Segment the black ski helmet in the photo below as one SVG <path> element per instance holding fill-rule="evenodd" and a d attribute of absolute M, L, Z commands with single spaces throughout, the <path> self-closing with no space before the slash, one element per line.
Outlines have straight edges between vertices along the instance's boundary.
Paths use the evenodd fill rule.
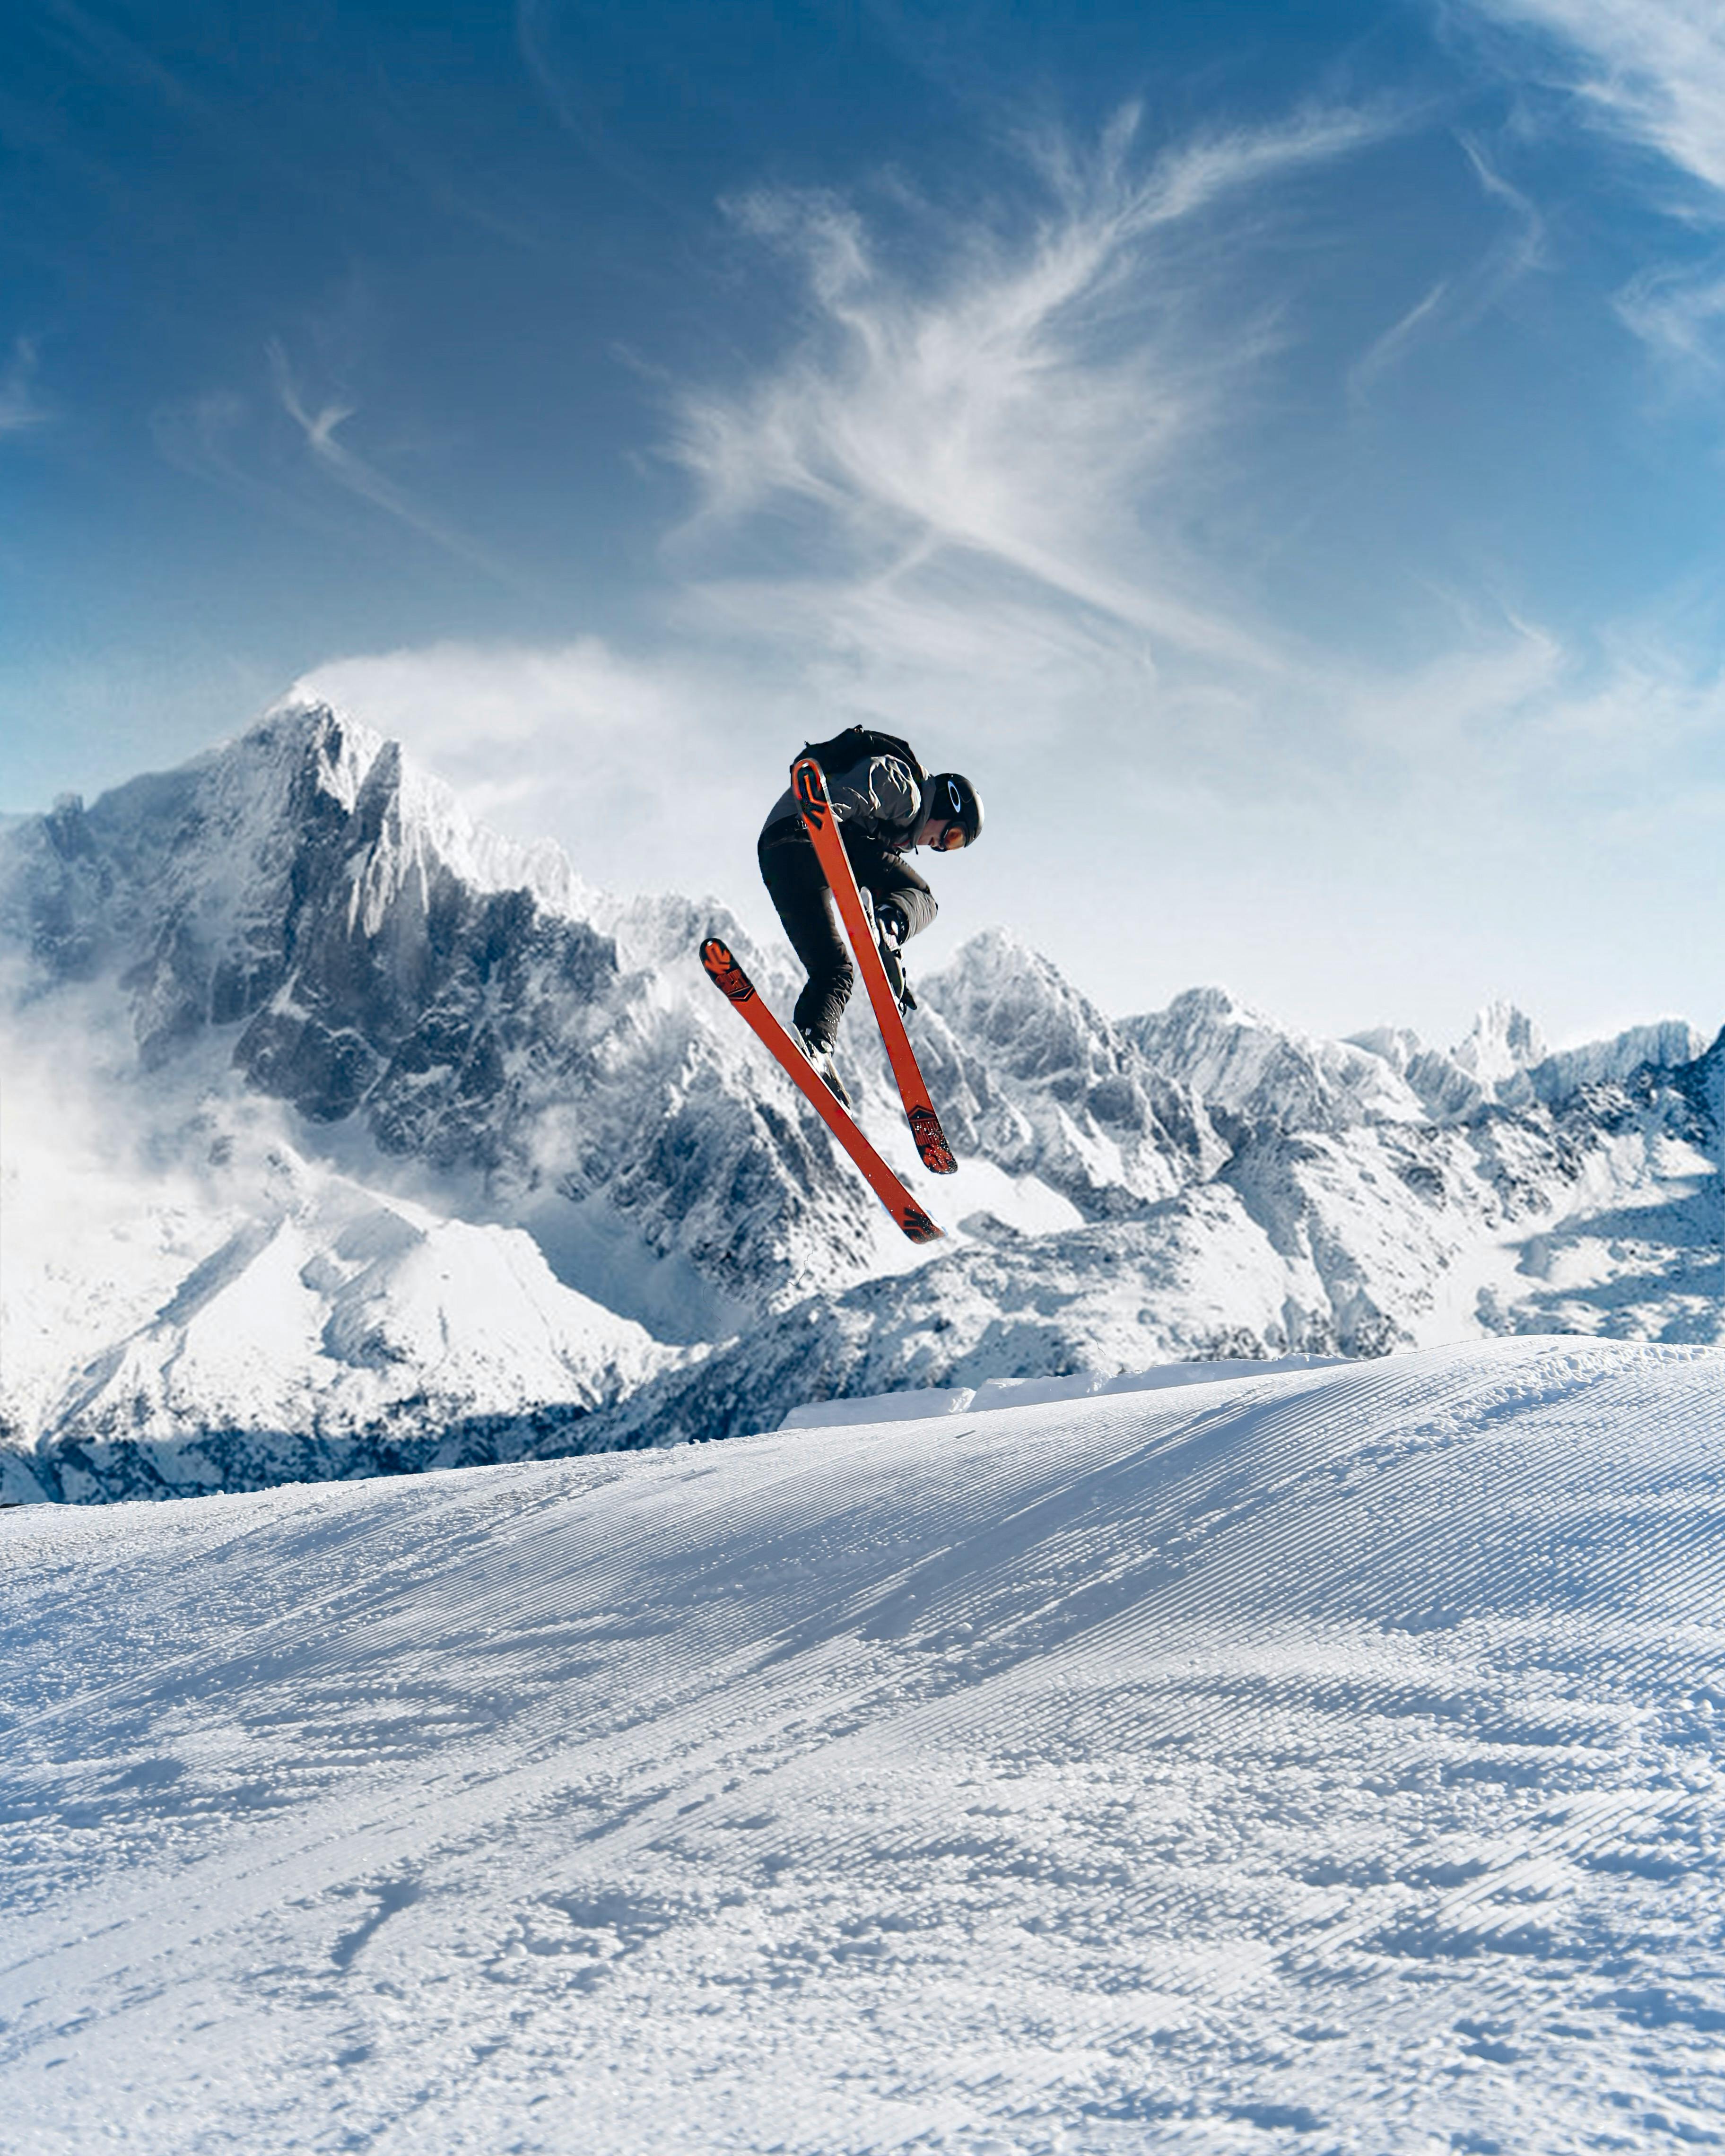
<path fill-rule="evenodd" d="M 939 817 L 944 824 L 957 824 L 963 832 L 965 846 L 975 843 L 983 824 L 983 806 L 971 783 L 963 775 L 951 772 L 937 773 L 928 782 L 927 814 Z"/>

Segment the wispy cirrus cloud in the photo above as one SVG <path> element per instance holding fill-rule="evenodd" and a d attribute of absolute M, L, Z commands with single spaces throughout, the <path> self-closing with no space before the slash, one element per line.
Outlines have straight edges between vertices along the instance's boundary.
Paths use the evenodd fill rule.
<path fill-rule="evenodd" d="M 305 400 L 282 344 L 274 339 L 265 346 L 272 377 L 281 408 L 298 429 L 317 468 L 335 483 L 443 550 L 503 583 L 516 587 L 520 578 L 489 551 L 429 509 L 339 439 L 340 429 L 356 415 L 357 406 L 336 400 L 314 407 Z"/>
<path fill-rule="evenodd" d="M 1307 113 L 1277 128 L 1214 136 L 1167 152 L 1144 168 L 1134 156 L 1137 112 L 1122 114 L 1091 158 L 1050 143 L 1035 148 L 1046 207 L 1014 233 L 996 226 L 932 241 L 924 258 L 891 259 L 855 207 L 828 195 L 757 192 L 732 206 L 737 228 L 788 260 L 803 285 L 805 335 L 742 389 L 691 389 L 677 400 L 673 453 L 696 481 L 699 507 L 681 536 L 686 547 L 773 514 L 845 557 L 833 593 L 841 610 L 911 580 L 993 578 L 1007 594 L 1034 593 L 1168 648 L 1251 665 L 1264 659 L 1253 630 L 1215 598 L 1177 542 L 1173 521 L 1146 511 L 1150 493 L 1211 436 L 1238 388 L 1279 336 L 1272 304 L 1236 305 L 1224 346 L 1214 332 L 1217 273 L 1199 244 L 1231 210 L 1239 227 L 1264 221 L 1271 186 L 1349 155 L 1384 132 L 1383 116 L 1348 110 Z"/>
<path fill-rule="evenodd" d="M 1716 376 L 1725 366 L 1717 348 L 1721 326 L 1725 325 L 1725 275 L 1697 275 L 1691 270 L 1661 268 L 1643 272 L 1616 295 L 1615 307 L 1620 318 L 1635 336 L 1672 360 Z"/>
<path fill-rule="evenodd" d="M 1348 386 L 1351 400 L 1363 403 L 1380 378 L 1394 371 L 1432 331 L 1444 323 L 1452 286 L 1450 278 L 1437 280 L 1425 294 L 1373 341 L 1349 371 Z"/>
<path fill-rule="evenodd" d="M 1573 97 L 1592 126 L 1655 157 L 1660 180 L 1651 193 L 1653 203 L 1704 236 L 1725 218 L 1725 17 L 1716 0 L 1472 0 L 1477 15 L 1543 40 L 1545 72 Z M 1685 259 L 1656 264 L 1638 275 L 1616 296 L 1616 312 L 1625 326 L 1665 362 L 1711 376 L 1720 365 L 1717 326 L 1725 315 L 1725 277 L 1717 246 L 1697 262 L 1691 242 Z"/>
<path fill-rule="evenodd" d="M 688 647 L 752 652 L 760 675 L 800 685 L 822 711 L 878 714 L 922 740 L 1086 749 L 1072 769 L 1107 755 L 1122 799 L 1158 785 L 1144 747 L 1214 798 L 1318 798 L 1342 769 L 1386 798 L 1430 783 L 1499 784 L 1526 740 L 1623 671 L 1483 588 L 1439 610 L 1403 666 L 1306 636 L 1287 614 L 1255 605 L 1240 570 L 1240 537 L 1259 512 L 1250 499 L 1233 522 L 1236 444 L 1266 376 L 1301 336 L 1296 297 L 1279 301 L 1266 234 L 1303 230 L 1288 182 L 1364 149 L 1392 124 L 1382 114 L 1325 111 L 1260 133 L 1215 136 L 1142 160 L 1129 111 L 1090 156 L 1055 139 L 1034 146 L 1045 206 L 1013 229 L 999 215 L 911 246 L 837 196 L 758 192 L 732 206 L 737 228 L 792 266 L 803 307 L 791 346 L 737 388 L 689 388 L 675 402 L 673 452 L 696 482 L 696 507 L 672 548 L 685 575 L 673 606 Z M 1545 220 L 1476 141 L 1459 147 L 1502 228 L 1480 254 L 1436 282 L 1354 368 L 1347 387 L 1362 395 L 1426 335 L 1464 336 L 1515 283 L 1546 265 Z M 1051 812 L 1067 760 L 1057 752 L 1037 779 Z M 1219 503 L 1220 545 L 1191 540 Z M 1630 717 L 1631 688 L 1601 705 Z"/>
<path fill-rule="evenodd" d="M 1365 403 L 1377 383 L 1432 337 L 1465 332 L 1522 278 L 1543 265 L 1545 256 L 1545 221 L 1532 200 L 1503 178 L 1477 143 L 1463 137 L 1460 146 L 1483 192 L 1502 208 L 1506 216 L 1505 229 L 1471 267 L 1440 279 L 1370 345 L 1348 372 L 1348 390 L 1353 403 Z"/>
<path fill-rule="evenodd" d="M 1725 197 L 1725 20 L 1717 0 L 1474 0 L 1480 13 L 1501 23 L 1547 33 L 1559 56 L 1559 80 L 1574 90 L 1599 125 L 1656 152 L 1680 172 Z"/>

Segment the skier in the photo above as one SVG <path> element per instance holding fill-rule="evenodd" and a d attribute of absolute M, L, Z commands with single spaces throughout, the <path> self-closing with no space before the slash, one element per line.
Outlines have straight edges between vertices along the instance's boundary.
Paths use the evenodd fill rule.
<path fill-rule="evenodd" d="M 843 843 L 872 921 L 886 977 L 902 1009 L 914 1008 L 901 956 L 906 942 L 933 921 L 937 906 L 928 885 L 903 855 L 918 846 L 947 853 L 973 843 L 982 827 L 982 806 L 969 781 L 955 772 L 927 776 L 906 742 L 857 726 L 804 752 L 819 759 Z M 855 973 L 829 886 L 791 791 L 788 788 L 771 809 L 757 843 L 761 874 L 788 937 L 809 976 L 793 1011 L 794 1032 L 809 1059 L 840 1102 L 850 1100 L 833 1063 L 833 1049 L 839 1021 L 853 988 Z"/>

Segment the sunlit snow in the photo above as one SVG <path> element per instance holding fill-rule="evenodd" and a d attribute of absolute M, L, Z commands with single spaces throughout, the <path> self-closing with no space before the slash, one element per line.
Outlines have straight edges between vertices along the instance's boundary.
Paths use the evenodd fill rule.
<path fill-rule="evenodd" d="M 13 2149 L 660 2151 L 1584 2150 L 1708 2143 L 1724 2112 L 1725 1350 L 1544 1337 L 928 1419 L 788 1431 L 712 1445 L 153 1505 L 29 1507 L 0 1517 L 7 1714 L 0 1939 L 0 2144 Z"/>

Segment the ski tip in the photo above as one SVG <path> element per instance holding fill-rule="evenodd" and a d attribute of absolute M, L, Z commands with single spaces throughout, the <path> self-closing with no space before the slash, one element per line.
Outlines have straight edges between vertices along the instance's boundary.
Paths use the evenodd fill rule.
<path fill-rule="evenodd" d="M 899 1224 L 907 1238 L 916 1245 L 926 1243 L 943 1238 L 943 1230 L 925 1213 L 913 1205 L 906 1207 L 899 1216 Z"/>
<path fill-rule="evenodd" d="M 700 957 L 704 968 L 716 986 L 733 1002 L 740 1004 L 751 1000 L 755 993 L 752 985 L 726 944 L 716 937 L 708 937 L 700 945 Z"/>

